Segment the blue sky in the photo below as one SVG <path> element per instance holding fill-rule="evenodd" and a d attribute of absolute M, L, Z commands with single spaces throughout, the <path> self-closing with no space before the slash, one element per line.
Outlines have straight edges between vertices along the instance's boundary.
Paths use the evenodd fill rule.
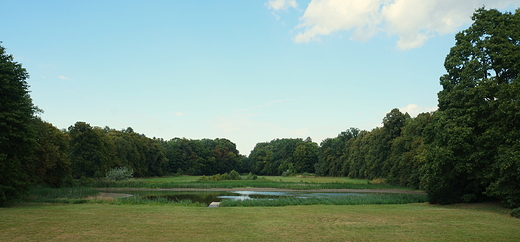
<path fill-rule="evenodd" d="M 454 33 L 469 27 L 474 9 L 483 6 L 511 12 L 520 6 L 520 0 L 467 0 L 461 1 L 439 0 L 338 0 L 172 1 L 161 0 L 141 1 L 45 1 L 1 0 L 0 42 L 28 70 L 31 95 L 35 104 L 45 112 L 40 116 L 62 130 L 80 120 L 96 126 L 120 129 L 131 127 L 139 133 L 168 140 L 175 137 L 194 139 L 211 138 L 227 138 L 236 144 L 241 154 L 248 155 L 257 143 L 279 138 L 311 138 L 318 143 L 351 127 L 369 130 L 380 125 L 386 113 L 395 107 L 411 114 L 436 110 L 437 92 L 441 90 L 438 79 L 445 71 L 443 66 L 444 58 L 454 44 Z"/>

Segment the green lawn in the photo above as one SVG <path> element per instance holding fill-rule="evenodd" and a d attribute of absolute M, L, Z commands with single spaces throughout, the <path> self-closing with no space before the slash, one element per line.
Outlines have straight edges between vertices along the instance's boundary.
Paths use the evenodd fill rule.
<path fill-rule="evenodd" d="M 0 237 L 2 241 L 194 241 L 520 241 L 520 220 L 507 215 L 509 211 L 495 204 L 484 204 L 440 206 L 426 204 L 329 206 L 325 205 L 274 207 L 223 207 L 217 208 L 170 206 L 166 205 L 114 205 L 90 204 L 60 205 L 23 204 L 8 208 L 0 208 Z"/>

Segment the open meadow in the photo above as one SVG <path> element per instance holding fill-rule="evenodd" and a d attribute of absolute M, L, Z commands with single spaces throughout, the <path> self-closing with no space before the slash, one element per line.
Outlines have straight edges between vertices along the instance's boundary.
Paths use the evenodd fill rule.
<path fill-rule="evenodd" d="M 90 204 L 54 205 L 28 204 L 7 208 L 0 208 L 0 237 L 4 241 L 170 241 L 520 241 L 520 220 L 510 216 L 507 209 L 502 208 L 495 204 L 482 204 L 441 206 L 425 204 L 385 205 L 343 205 L 339 206 L 321 205 L 273 207 L 224 207 L 214 208 L 159 205 L 114 205 Z"/>
<path fill-rule="evenodd" d="M 468 204 L 459 204 L 444 206 L 412 201 L 422 201 L 424 194 L 407 194 L 405 189 L 403 194 L 390 194 L 386 197 L 369 196 L 358 205 L 323 205 L 326 204 L 351 204 L 349 203 L 330 203 L 330 200 L 317 200 L 315 205 L 306 205 L 305 199 L 297 200 L 296 205 L 270 204 L 263 203 L 252 207 L 238 205 L 209 208 L 201 204 L 194 204 L 187 202 L 170 202 L 163 200 L 141 200 L 136 196 L 129 198 L 99 198 L 99 191 L 92 187 L 74 187 L 60 189 L 34 188 L 29 199 L 7 207 L 0 208 L 0 237 L 2 241 L 516 241 L 520 240 L 520 220 L 511 216 L 509 210 L 496 203 Z M 269 177 L 255 181 L 248 181 L 247 185 L 256 182 L 263 185 L 276 183 L 309 184 L 338 184 L 346 186 L 350 184 L 364 184 L 371 188 L 380 190 L 383 186 L 368 181 L 336 178 L 325 178 Z M 159 184 L 201 184 L 199 177 L 185 177 L 137 179 L 141 185 L 148 183 Z M 246 181 L 221 181 L 214 185 L 227 187 L 231 184 L 240 184 Z M 404 195 L 416 200 L 402 201 Z M 389 187 L 394 190 L 400 187 Z"/>

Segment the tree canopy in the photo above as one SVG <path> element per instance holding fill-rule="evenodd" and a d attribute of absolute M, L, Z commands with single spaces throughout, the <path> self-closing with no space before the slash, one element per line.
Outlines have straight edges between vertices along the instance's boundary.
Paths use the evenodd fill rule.
<path fill-rule="evenodd" d="M 32 120 L 34 119 L 34 114 L 36 110 L 29 95 L 28 86 L 26 80 L 29 76 L 26 70 L 18 63 L 14 61 L 12 55 L 7 54 L 4 47 L 0 45 L 0 205 L 4 204 L 18 197 L 26 191 L 31 179 L 29 172 L 32 168 L 31 160 L 30 158 L 36 147 L 36 135 Z"/>
<path fill-rule="evenodd" d="M 447 56 L 445 62 L 447 73 L 439 80 L 444 89 L 439 92 L 439 110 L 433 118 L 433 122 L 427 130 L 426 139 L 426 160 L 424 183 L 432 202 L 444 203 L 478 201 L 488 196 L 495 196 L 505 200 L 509 204 L 520 204 L 520 156 L 518 156 L 520 125 L 520 9 L 513 13 L 502 13 L 496 10 L 486 10 L 482 8 L 476 11 L 472 18 L 474 22 L 470 27 L 456 35 L 456 43 Z"/>

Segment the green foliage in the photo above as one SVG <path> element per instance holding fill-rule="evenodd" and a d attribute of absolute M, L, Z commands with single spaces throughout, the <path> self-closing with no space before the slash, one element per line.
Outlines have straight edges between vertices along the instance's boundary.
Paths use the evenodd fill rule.
<path fill-rule="evenodd" d="M 258 178 L 256 174 L 255 176 L 252 172 L 249 172 L 246 178 L 246 180 L 256 180 Z"/>
<path fill-rule="evenodd" d="M 518 206 L 520 185 L 519 181 L 518 158 L 515 151 L 519 146 L 517 141 L 520 133 L 520 75 L 520 9 L 514 14 L 482 9 L 477 10 L 473 16 L 474 23 L 467 29 L 456 35 L 456 43 L 446 58 L 445 63 L 447 74 L 441 77 L 442 90 L 439 94 L 439 110 L 425 131 L 426 162 L 423 169 L 424 175 L 422 182 L 430 197 L 432 203 L 446 203 L 479 201 L 491 196 L 499 198 L 508 206 Z"/>
<path fill-rule="evenodd" d="M 97 127 L 93 127 L 89 124 L 84 122 L 77 122 L 75 125 L 68 128 L 68 134 L 71 140 L 70 143 L 70 149 L 72 168 L 72 173 L 74 178 L 87 177 L 93 177 L 100 178 L 113 167 L 120 165 L 116 155 L 116 149 L 113 141 L 107 134 L 106 130 Z"/>
<path fill-rule="evenodd" d="M 241 180 L 241 176 L 240 175 L 237 171 L 233 170 L 229 173 L 230 179 L 231 180 Z"/>
<path fill-rule="evenodd" d="M 222 180 L 222 175 L 220 174 L 214 174 L 216 175 L 212 175 L 211 179 L 214 181 L 218 181 Z"/>
<path fill-rule="evenodd" d="M 133 177 L 133 169 L 126 167 L 117 167 L 112 169 L 106 173 L 106 178 L 111 180 L 118 181 L 125 180 Z"/>
<path fill-rule="evenodd" d="M 72 187 L 54 188 L 38 186 L 34 186 L 36 187 L 31 188 L 29 192 L 29 196 L 30 200 L 38 202 L 49 202 L 53 200 L 60 199 L 63 203 L 63 199 L 82 199 L 86 198 L 90 196 L 95 196 L 99 194 L 98 190 L 94 188 L 82 187 Z"/>
<path fill-rule="evenodd" d="M 53 187 L 61 187 L 67 179 L 70 179 L 71 173 L 71 166 L 70 159 L 68 154 L 69 150 L 69 137 L 51 124 L 36 118 L 35 125 L 37 128 L 38 145 L 35 154 L 35 164 L 33 174 L 33 178 L 38 182 L 47 184 Z"/>
<path fill-rule="evenodd" d="M 284 171 L 281 175 L 282 177 L 286 177 L 291 175 L 291 170 L 287 169 L 289 170 Z"/>
<path fill-rule="evenodd" d="M 167 172 L 173 173 L 179 170 L 187 171 L 185 173 L 189 175 L 209 175 L 218 173 L 221 174 L 231 170 L 239 170 L 242 166 L 243 157 L 239 154 L 235 144 L 226 139 L 218 139 L 212 140 L 208 139 L 194 140 L 175 138 L 168 141 L 161 141 L 160 143 L 164 148 L 167 161 Z"/>
<path fill-rule="evenodd" d="M 349 196 L 327 197 L 311 197 L 305 198 L 291 197 L 271 199 L 259 199 L 237 200 L 223 200 L 220 204 L 221 207 L 262 207 L 287 206 L 310 205 L 356 205 L 379 204 L 398 204 L 419 203 L 423 203 L 427 201 L 426 195 L 418 194 L 368 194 L 360 196 L 353 195 Z"/>
<path fill-rule="evenodd" d="M 257 144 L 249 156 L 248 162 L 252 172 L 262 175 L 280 175 L 288 170 L 292 173 L 314 172 L 315 165 L 318 161 L 318 145 L 308 138 L 306 141 L 299 139 L 276 139 L 269 142 Z"/>
<path fill-rule="evenodd" d="M 255 180 L 220 180 L 221 175 L 216 173 L 215 177 L 211 177 L 203 176 L 196 180 L 191 178 L 189 181 L 181 182 L 165 178 L 163 179 L 172 181 L 159 182 L 155 179 L 131 179 L 120 181 L 116 181 L 104 179 L 96 179 L 88 178 L 78 181 L 77 186 L 104 188 L 156 188 L 160 189 L 167 188 L 193 188 L 200 189 L 223 188 L 243 188 L 247 187 L 270 188 L 275 188 L 301 190 L 337 189 L 405 189 L 402 187 L 385 184 L 373 184 L 354 182 L 319 182 L 305 181 L 308 179 L 297 178 L 297 180 L 287 181 L 280 179 L 272 180 L 276 178 L 269 179 L 262 177 Z"/>
<path fill-rule="evenodd" d="M 18 63 L 14 61 L 12 55 L 7 54 L 4 47 L 0 45 L 0 206 L 12 201 L 26 192 L 33 179 L 31 179 L 31 173 L 34 168 L 33 154 L 37 146 L 36 139 L 36 133 L 33 120 L 36 108 L 33 104 L 29 94 L 27 81 L 25 81 L 29 76 L 26 70 Z"/>
<path fill-rule="evenodd" d="M 518 218 L 520 218 L 520 208 L 514 208 L 516 209 L 512 209 L 511 214 L 511 216 Z"/>
<path fill-rule="evenodd" d="M 208 205 L 201 203 L 194 203 L 190 200 L 186 199 L 187 200 L 173 201 L 163 197 L 149 198 L 145 199 L 141 197 L 138 195 L 134 196 L 133 196 L 126 198 L 121 198 L 107 202 L 110 204 L 123 205 L 159 205 L 180 206 L 201 207 L 205 207 Z"/>

